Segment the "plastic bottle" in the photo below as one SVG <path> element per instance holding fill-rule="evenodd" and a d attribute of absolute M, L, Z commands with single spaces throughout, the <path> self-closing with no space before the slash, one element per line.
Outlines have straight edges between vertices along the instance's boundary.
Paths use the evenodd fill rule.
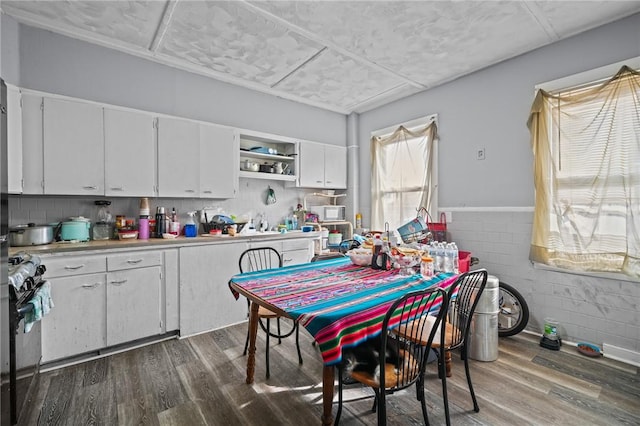
<path fill-rule="evenodd" d="M 356 229 L 362 228 L 362 217 L 361 213 L 356 213 L 355 220 L 355 225 Z"/>
<path fill-rule="evenodd" d="M 453 267 L 453 272 L 456 274 L 460 273 L 459 272 L 459 251 L 455 242 L 452 242 L 451 245 L 452 250 L 453 254 L 452 253 Z"/>
<path fill-rule="evenodd" d="M 444 254 L 444 261 L 443 268 L 444 272 L 448 273 L 452 273 L 453 271 L 453 250 L 450 243 L 445 245 Z"/>
<path fill-rule="evenodd" d="M 436 247 L 435 266 L 435 270 L 436 272 L 440 272 L 444 271 L 444 264 L 445 250 L 444 245 L 441 241 L 440 243 L 438 243 Z"/>
<path fill-rule="evenodd" d="M 372 257 L 371 266 L 374 269 L 381 269 L 380 264 L 381 259 L 379 259 L 382 249 L 382 245 L 383 243 L 380 234 L 375 234 L 373 242 L 373 253 Z"/>
<path fill-rule="evenodd" d="M 197 236 L 197 225 L 195 221 L 194 217 L 196 213 L 195 211 L 192 211 L 187 213 L 189 218 L 186 223 L 184 229 L 185 237 L 191 238 Z"/>
<path fill-rule="evenodd" d="M 173 207 L 171 212 L 169 228 L 169 233 L 174 235 L 178 235 L 180 231 L 180 224 L 177 217 L 177 213 L 175 207 Z"/>

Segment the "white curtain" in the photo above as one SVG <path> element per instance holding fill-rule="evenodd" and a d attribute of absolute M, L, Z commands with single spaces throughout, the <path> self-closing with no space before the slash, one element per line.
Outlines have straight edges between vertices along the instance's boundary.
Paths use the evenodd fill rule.
<path fill-rule="evenodd" d="M 534 155 L 535 209 L 530 260 L 567 269 L 583 271 L 620 272 L 640 279 L 640 73 L 625 66 L 612 78 L 599 85 L 553 94 L 539 90 L 534 101 L 528 123 L 531 133 L 531 143 Z"/>
<path fill-rule="evenodd" d="M 398 127 L 391 135 L 379 137 L 373 137 L 371 142 L 372 156 L 372 230 L 384 230 L 384 225 L 387 221 L 391 229 L 396 229 L 411 219 L 416 217 L 417 209 L 424 207 L 431 212 L 432 199 L 435 189 L 435 178 L 433 174 L 433 157 L 435 142 L 437 138 L 437 126 L 434 120 L 425 126 L 417 129 L 410 130 L 402 126 Z"/>

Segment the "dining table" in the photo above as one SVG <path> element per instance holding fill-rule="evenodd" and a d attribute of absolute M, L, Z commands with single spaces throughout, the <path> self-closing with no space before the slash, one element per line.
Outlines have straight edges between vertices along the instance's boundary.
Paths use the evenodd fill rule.
<path fill-rule="evenodd" d="M 323 412 L 321 420 L 323 425 L 333 424 L 332 406 L 334 395 L 335 366 L 341 362 L 343 349 L 354 346 L 381 333 L 383 319 L 391 304 L 408 292 L 422 290 L 437 286 L 447 291 L 458 276 L 452 273 L 438 273 L 426 279 L 418 273 L 405 276 L 399 269 L 386 270 L 352 264 L 349 256 L 327 260 L 239 274 L 232 277 L 228 286 L 237 300 L 241 295 L 247 297 L 251 302 L 249 321 L 250 338 L 246 374 L 246 384 L 254 382 L 256 342 L 259 306 L 291 319 L 306 329 L 316 341 L 323 361 Z"/>

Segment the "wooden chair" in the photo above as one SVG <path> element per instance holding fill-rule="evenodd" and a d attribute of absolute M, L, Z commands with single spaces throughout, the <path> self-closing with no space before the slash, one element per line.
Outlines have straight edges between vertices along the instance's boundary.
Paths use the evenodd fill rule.
<path fill-rule="evenodd" d="M 294 321 L 291 330 L 285 333 L 281 333 L 281 326 L 280 322 L 281 316 L 266 308 L 260 306 L 258 312 L 259 324 L 266 334 L 266 345 L 265 349 L 266 363 L 266 377 L 270 378 L 269 359 L 269 347 L 270 337 L 277 338 L 280 345 L 282 339 L 291 336 L 295 331 L 296 337 L 296 344 L 299 361 L 299 365 L 303 363 L 299 345 L 299 331 L 298 324 Z M 241 273 L 283 267 L 283 261 L 279 251 L 271 247 L 259 247 L 245 250 L 241 255 L 239 261 L 239 268 Z M 277 325 L 277 334 L 270 331 L 270 319 L 276 319 Z M 248 328 L 243 355 L 247 354 L 249 339 L 249 330 Z M 266 319 L 266 326 L 261 320 Z M 250 301 L 247 300 L 248 307 L 250 308 Z"/>
<path fill-rule="evenodd" d="M 488 275 L 486 270 L 482 269 L 465 273 L 459 276 L 448 291 L 448 298 L 450 305 L 448 309 L 448 320 L 443 322 L 444 336 L 437 334 L 431 344 L 425 339 L 422 344 L 435 349 L 439 348 L 438 355 L 439 372 L 442 383 L 444 405 L 447 424 L 449 424 L 449 410 L 446 383 L 446 376 L 450 377 L 451 350 L 460 349 L 461 358 L 464 362 L 467 381 L 475 412 L 480 411 L 472 385 L 468 361 L 468 345 L 470 328 L 474 312 L 480 297 L 486 285 Z M 413 325 L 409 324 L 407 329 L 412 330 Z M 401 329 L 400 335 L 404 334 Z"/>
<path fill-rule="evenodd" d="M 425 290 L 408 293 L 393 303 L 384 318 L 381 331 L 378 363 L 380 373 L 379 378 L 362 371 L 352 371 L 348 377 L 373 389 L 376 394 L 372 411 L 378 411 L 378 425 L 386 425 L 386 395 L 416 385 L 416 396 L 420 402 L 425 423 L 429 424 L 424 391 L 424 374 L 432 342 L 443 321 L 448 305 L 446 292 L 438 287 Z M 343 385 L 344 367 L 342 363 L 338 367 L 338 386 L 339 404 L 334 424 L 338 425 L 341 415 L 343 400 Z M 397 359 L 391 359 L 386 356 L 388 350 L 398 355 Z M 405 330 L 403 337 L 399 335 L 398 330 Z M 411 330 L 407 330 L 409 323 Z"/>

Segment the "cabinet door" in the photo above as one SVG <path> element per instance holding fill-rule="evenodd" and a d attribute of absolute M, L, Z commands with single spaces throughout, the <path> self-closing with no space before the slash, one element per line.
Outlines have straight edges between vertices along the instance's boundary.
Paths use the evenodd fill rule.
<path fill-rule="evenodd" d="M 158 122 L 158 195 L 162 197 L 197 197 L 199 193 L 199 124 L 185 120 L 165 117 L 159 117 Z"/>
<path fill-rule="evenodd" d="M 205 124 L 200 124 L 200 153 L 199 157 L 200 165 L 200 198 L 235 198 L 239 187 L 239 173 L 238 169 L 239 155 L 239 145 L 238 138 L 234 129 L 225 127 Z"/>
<path fill-rule="evenodd" d="M 345 147 L 329 145 L 325 145 L 325 152 L 324 156 L 325 160 L 324 165 L 325 186 L 328 188 L 339 189 L 347 189 L 347 150 Z"/>
<path fill-rule="evenodd" d="M 154 195 L 156 183 L 156 157 L 154 119 L 153 115 L 136 112 L 104 108 L 105 164 L 105 196 L 122 196 L 145 197 Z"/>
<path fill-rule="evenodd" d="M 51 279 L 52 295 L 55 305 L 48 314 L 42 320 L 42 361 L 46 362 L 103 348 L 106 344 L 106 319 L 105 274 L 93 274 Z"/>
<path fill-rule="evenodd" d="M 324 145 L 322 144 L 306 142 L 301 142 L 299 147 L 300 151 L 299 166 L 299 184 L 301 187 L 318 188 L 324 188 L 325 184 L 325 179 L 324 175 L 325 171 L 324 160 Z"/>
<path fill-rule="evenodd" d="M 162 329 L 160 300 L 161 288 L 161 267 L 140 268 L 107 273 L 107 292 L 106 296 L 107 304 L 107 346 L 110 346 L 154 335 L 160 334 Z"/>
<path fill-rule="evenodd" d="M 228 286 L 228 280 L 234 275 L 239 273 L 238 262 L 241 253 L 248 247 L 246 243 L 233 243 L 180 248 L 180 336 L 186 336 L 204 332 L 247 320 L 247 306 L 246 299 L 242 298 L 235 300 Z"/>
<path fill-rule="evenodd" d="M 45 98 L 44 103 L 44 194 L 81 195 L 104 195 L 104 154 L 103 131 L 103 114 L 100 106 L 87 103 L 64 100 Z"/>
<path fill-rule="evenodd" d="M 22 192 L 22 171 L 23 167 L 22 146 L 22 123 L 21 96 L 19 88 L 7 85 L 7 158 L 8 192 L 14 194 L 18 194 Z"/>
<path fill-rule="evenodd" d="M 43 143 L 43 97 L 24 93 L 22 93 L 22 190 L 23 194 L 27 194 L 38 195 L 43 194 L 44 172 Z"/>

